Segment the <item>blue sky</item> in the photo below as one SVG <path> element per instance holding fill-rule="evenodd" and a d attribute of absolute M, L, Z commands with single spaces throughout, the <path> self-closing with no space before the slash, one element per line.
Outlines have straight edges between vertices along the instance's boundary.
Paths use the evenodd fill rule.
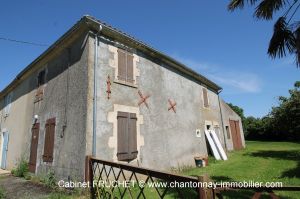
<path fill-rule="evenodd" d="M 300 69 L 296 69 L 292 56 L 283 59 L 271 60 L 266 53 L 273 26 L 273 22 L 258 21 L 253 18 L 253 9 L 249 8 L 232 13 L 228 12 L 226 8 L 228 1 L 205 1 L 187 0 L 183 1 L 159 0 L 144 1 L 140 0 L 120 1 L 93 1 L 89 0 L 81 1 L 76 0 L 68 1 L 20 1 L 12 0 L 1 3 L 0 12 L 0 37 L 22 40 L 46 44 L 52 44 L 84 15 L 89 14 L 147 43 L 157 49 L 175 58 L 219 84 L 223 89 L 221 94 L 224 99 L 243 108 L 246 115 L 251 115 L 259 117 L 267 114 L 272 106 L 277 104 L 277 95 L 288 95 L 288 89 L 292 88 L 295 81 L 300 79 Z M 46 49 L 45 47 L 27 45 L 0 40 L 0 91 L 13 80 L 16 75 Z"/>

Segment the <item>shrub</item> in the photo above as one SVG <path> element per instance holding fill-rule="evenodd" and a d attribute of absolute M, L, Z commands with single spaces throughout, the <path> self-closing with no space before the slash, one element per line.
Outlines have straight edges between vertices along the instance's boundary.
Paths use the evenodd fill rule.
<path fill-rule="evenodd" d="M 15 176 L 18 177 L 23 177 L 27 176 L 29 170 L 28 163 L 24 158 L 21 158 L 16 168 L 12 169 L 11 173 Z"/>
<path fill-rule="evenodd" d="M 48 171 L 48 172 L 44 177 L 42 181 L 45 185 L 52 188 L 56 186 L 56 182 L 55 175 L 53 171 Z"/>

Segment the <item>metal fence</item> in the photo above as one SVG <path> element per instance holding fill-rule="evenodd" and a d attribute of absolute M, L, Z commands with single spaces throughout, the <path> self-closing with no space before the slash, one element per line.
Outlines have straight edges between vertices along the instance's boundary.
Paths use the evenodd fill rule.
<path fill-rule="evenodd" d="M 195 188 L 185 188 L 175 187 L 169 183 L 177 183 L 176 187 L 184 183 L 199 183 L 199 178 L 178 175 L 145 168 L 138 167 L 127 164 L 122 164 L 88 157 L 89 171 L 88 170 L 91 198 L 104 199 L 143 198 L 143 199 L 150 198 L 157 198 L 161 199 L 166 198 L 200 198 L 201 192 L 202 190 Z"/>
<path fill-rule="evenodd" d="M 201 186 L 206 182 L 210 182 L 207 176 L 192 177 L 173 174 L 156 170 L 133 166 L 129 164 L 124 164 L 98 159 L 88 156 L 87 155 L 86 163 L 87 167 L 86 174 L 86 178 L 90 185 L 90 193 L 92 199 L 140 199 L 138 198 L 147 199 L 147 198 L 154 199 L 174 198 L 187 199 L 213 199 L 217 198 L 222 199 L 225 194 L 228 198 L 244 197 L 246 198 L 259 199 L 265 192 L 271 199 L 280 199 L 273 191 L 299 191 L 300 196 L 300 187 L 298 186 L 272 187 L 274 188 L 261 187 L 257 188 L 253 187 L 231 187 L 223 188 L 217 185 L 214 189 Z M 238 196 L 242 192 L 249 192 L 247 196 Z M 232 197 L 228 197 L 228 192 L 231 192 Z M 203 184 L 199 187 L 199 183 Z"/>

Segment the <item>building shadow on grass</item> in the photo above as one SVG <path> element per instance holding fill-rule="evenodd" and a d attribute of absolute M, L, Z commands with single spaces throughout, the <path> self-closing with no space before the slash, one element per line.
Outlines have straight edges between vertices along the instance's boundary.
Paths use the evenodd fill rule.
<path fill-rule="evenodd" d="M 293 177 L 300 178 L 300 151 L 296 150 L 286 151 L 265 150 L 261 150 L 263 151 L 254 152 L 245 154 L 245 155 L 249 155 L 255 157 L 271 158 L 281 160 L 292 160 L 297 161 L 297 165 L 296 168 L 290 169 L 283 172 L 282 173 L 281 177 L 284 178 L 284 177 L 293 178 Z"/>

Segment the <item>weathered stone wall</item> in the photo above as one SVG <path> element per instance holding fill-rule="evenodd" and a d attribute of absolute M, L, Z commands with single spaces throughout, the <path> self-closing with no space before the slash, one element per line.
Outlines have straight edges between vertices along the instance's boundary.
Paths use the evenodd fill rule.
<path fill-rule="evenodd" d="M 194 165 L 194 156 L 207 155 L 207 148 L 204 133 L 205 123 L 210 122 L 215 125 L 219 125 L 220 134 L 219 134 L 222 144 L 224 139 L 223 135 L 218 96 L 215 92 L 208 90 L 210 105 L 208 109 L 203 107 L 202 85 L 194 80 L 176 71 L 167 65 L 151 58 L 133 49 L 135 64 L 135 72 L 136 84 L 130 86 L 126 85 L 120 84 L 116 77 L 117 63 L 117 49 L 116 45 L 105 39 L 101 39 L 99 46 L 99 52 L 97 72 L 98 89 L 97 102 L 97 156 L 99 158 L 116 161 L 116 151 L 117 143 L 114 131 L 116 119 L 116 112 L 122 110 L 127 110 L 138 114 L 141 119 L 138 130 L 138 158 L 131 163 L 152 168 L 166 169 L 188 165 Z M 139 89 L 143 95 L 150 95 L 147 101 L 149 105 L 149 110 L 144 104 L 137 106 L 140 99 L 138 92 Z M 111 81 L 111 98 L 107 100 L 107 88 L 106 81 L 109 74 Z M 168 111 L 169 104 L 168 99 L 176 102 L 176 114 L 172 110 Z M 196 129 L 201 129 L 201 137 L 196 137 Z M 90 109 L 89 113 L 90 125 L 92 122 L 92 113 Z M 90 45 L 93 50 L 93 39 L 91 38 Z M 93 78 L 91 76 L 89 85 L 92 85 Z M 95 52 L 90 50 L 90 58 L 94 57 L 91 53 Z M 88 130 L 91 133 L 92 124 Z M 90 86 L 90 93 L 92 93 L 92 86 Z M 90 141 L 87 146 L 92 146 Z"/>
<path fill-rule="evenodd" d="M 77 37 L 74 41 L 63 47 L 56 50 L 55 54 L 48 57 L 38 62 L 38 69 L 32 73 L 20 84 L 13 90 L 13 99 L 9 116 L 2 120 L 1 128 L 9 130 L 10 136 L 7 164 L 9 169 L 13 168 L 21 156 L 23 156 L 28 159 L 30 154 L 31 136 L 31 129 L 33 122 L 34 115 L 38 115 L 37 121 L 40 125 L 37 158 L 37 174 L 44 174 L 53 170 L 57 178 L 66 178 L 69 176 L 74 179 L 83 179 L 84 175 L 84 164 L 86 151 L 86 123 L 88 75 L 87 70 L 88 45 L 86 45 L 88 36 L 85 34 Z M 54 148 L 53 163 L 47 163 L 43 162 L 43 156 L 45 136 L 45 124 L 47 119 L 56 117 Z M 44 69 L 46 70 L 46 83 L 44 86 L 44 93 L 43 100 L 38 102 L 34 102 L 37 86 L 37 74 Z M 3 105 L 1 109 L 4 111 Z"/>

